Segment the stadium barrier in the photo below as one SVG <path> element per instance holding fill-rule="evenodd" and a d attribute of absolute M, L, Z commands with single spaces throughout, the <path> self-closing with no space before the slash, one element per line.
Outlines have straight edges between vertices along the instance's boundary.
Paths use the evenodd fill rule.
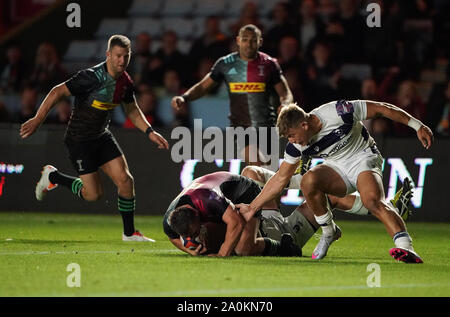
<path fill-rule="evenodd" d="M 68 213 L 117 213 L 117 196 L 115 186 L 102 174 L 105 196 L 98 202 L 85 202 L 74 196 L 64 188 L 59 188 L 49 194 L 46 200 L 42 202 L 36 201 L 34 194 L 35 185 L 39 177 L 43 165 L 48 164 L 55 166 L 61 171 L 74 176 L 75 172 L 69 160 L 63 143 L 64 127 L 47 125 L 42 126 L 38 132 L 29 139 L 22 140 L 19 135 L 19 125 L 4 124 L 0 126 L 0 211 L 30 212 L 34 211 Z M 135 182 L 137 203 L 137 214 L 163 215 L 170 202 L 192 179 L 213 171 L 226 170 L 239 173 L 245 165 L 239 160 L 225 161 L 217 160 L 211 163 L 192 160 L 176 163 L 171 158 L 171 151 L 157 149 L 140 131 L 111 128 L 125 154 Z M 431 150 L 425 150 L 416 138 L 388 138 L 377 141 L 378 146 L 385 159 L 383 174 L 386 195 L 391 198 L 405 176 L 410 176 L 416 187 L 413 203 L 415 211 L 411 221 L 437 221 L 450 222 L 449 204 L 445 197 L 448 195 L 447 181 L 450 162 L 450 139 L 437 139 Z M 293 209 L 302 199 L 301 192 L 294 190 L 284 193 L 282 211 L 286 213 Z M 171 140 L 171 130 L 162 130 L 161 134 L 173 145 L 178 140 Z M 335 214 L 336 218 L 351 219 L 361 219 L 361 217 L 345 215 L 339 212 Z M 280 140 L 280 155 L 282 156 L 286 141 Z"/>

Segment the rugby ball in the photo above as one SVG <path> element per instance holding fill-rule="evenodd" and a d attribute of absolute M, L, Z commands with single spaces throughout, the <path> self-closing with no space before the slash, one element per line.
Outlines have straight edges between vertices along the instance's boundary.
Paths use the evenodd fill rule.
<path fill-rule="evenodd" d="M 184 247 L 191 250 L 196 250 L 199 245 L 201 245 L 201 243 L 196 240 L 196 239 L 188 237 L 182 238 L 184 237 L 180 237 L 180 239 Z"/>

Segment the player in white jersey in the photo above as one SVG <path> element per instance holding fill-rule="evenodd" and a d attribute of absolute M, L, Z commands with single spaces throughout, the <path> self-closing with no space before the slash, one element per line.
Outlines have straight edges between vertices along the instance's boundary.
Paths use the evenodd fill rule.
<path fill-rule="evenodd" d="M 381 168 L 383 159 L 371 137 L 361 121 L 381 116 L 409 126 L 416 130 L 419 139 L 424 147 L 428 149 L 433 141 L 433 134 L 427 126 L 396 106 L 382 102 L 358 100 L 352 101 L 339 100 L 325 104 L 307 114 L 296 104 L 291 104 L 281 111 L 277 123 L 280 135 L 288 138 L 284 161 L 277 172 L 269 181 L 260 194 L 248 205 L 237 205 L 246 220 L 251 219 L 264 203 L 278 196 L 293 174 L 302 155 L 324 158 L 324 163 L 313 168 L 304 175 L 301 181 L 301 188 L 309 206 L 313 211 L 317 222 L 321 225 L 323 234 L 312 255 L 312 259 L 321 259 L 325 257 L 330 245 L 341 236 L 341 230 L 334 222 L 326 194 L 342 197 L 356 190 L 360 193 L 363 205 L 385 225 L 387 231 L 394 240 L 395 246 L 389 253 L 397 260 L 409 263 L 423 263 L 422 259 L 414 251 L 411 240 L 403 220 L 385 200 Z"/>

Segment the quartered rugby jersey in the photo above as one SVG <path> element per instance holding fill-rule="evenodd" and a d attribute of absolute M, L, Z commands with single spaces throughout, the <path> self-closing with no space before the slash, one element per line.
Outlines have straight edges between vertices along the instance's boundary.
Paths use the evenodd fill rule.
<path fill-rule="evenodd" d="M 200 219 L 201 223 L 211 222 L 218 223 L 223 223 L 222 217 L 228 207 L 233 200 L 240 201 L 241 196 L 253 184 L 250 180 L 242 176 L 233 174 L 229 172 L 217 172 L 205 175 L 196 179 L 179 194 L 172 202 L 169 206 L 164 216 L 163 225 L 164 231 L 169 238 L 174 239 L 180 236 L 171 229 L 168 220 L 171 212 L 180 206 L 188 204 L 200 212 Z"/>
<path fill-rule="evenodd" d="M 230 101 L 230 120 L 232 126 L 252 127 L 267 127 L 274 126 L 276 119 L 276 110 L 274 106 L 270 104 L 270 99 L 275 93 L 273 86 L 281 81 L 282 70 L 276 60 L 265 53 L 259 52 L 254 60 L 250 61 L 245 61 L 240 58 L 238 52 L 235 52 L 218 59 L 212 68 L 210 78 L 217 82 L 225 81 L 229 93 Z"/>
<path fill-rule="evenodd" d="M 369 148 L 374 153 L 379 153 L 377 149 L 374 141 L 361 121 L 366 119 L 367 115 L 367 106 L 365 101 L 361 100 L 348 101 L 344 100 L 340 100 L 324 104 L 309 113 L 315 115 L 321 120 L 322 128 L 317 135 L 315 135 L 307 146 L 303 146 L 299 144 L 288 143 L 285 150 L 284 158 L 287 163 L 294 164 L 298 163 L 302 155 L 344 162 L 363 150 Z"/>
<path fill-rule="evenodd" d="M 133 82 L 128 74 L 125 72 L 116 80 L 107 72 L 106 61 L 91 68 L 79 71 L 78 73 L 64 83 L 75 98 L 74 104 L 66 132 L 66 137 L 75 141 L 86 141 L 95 139 L 101 136 L 106 130 L 110 121 L 110 112 L 122 103 L 131 103 L 134 99 L 134 87 Z"/>
<path fill-rule="evenodd" d="M 223 194 L 220 189 L 220 185 L 233 177 L 233 174 L 226 172 L 217 172 L 197 178 L 176 197 L 169 206 L 165 214 L 163 225 L 165 233 L 172 239 L 180 236 L 170 228 L 168 220 L 170 213 L 178 207 L 187 204 L 191 206 L 200 212 L 200 218 L 201 222 L 209 222 L 222 223 L 222 217 L 229 205 L 229 201 Z"/>

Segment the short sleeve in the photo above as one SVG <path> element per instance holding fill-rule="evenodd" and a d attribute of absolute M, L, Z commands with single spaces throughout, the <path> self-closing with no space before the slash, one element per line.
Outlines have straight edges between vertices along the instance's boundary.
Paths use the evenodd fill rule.
<path fill-rule="evenodd" d="M 281 76 L 283 75 L 282 70 L 279 64 L 276 59 L 273 59 L 272 61 L 272 65 L 273 69 L 271 73 L 271 75 L 269 79 L 269 83 L 273 86 L 277 84 L 281 81 Z"/>
<path fill-rule="evenodd" d="M 65 84 L 73 96 L 81 95 L 86 94 L 96 88 L 99 83 L 98 79 L 95 75 L 93 70 L 87 69 L 80 71 L 65 82 Z"/>
<path fill-rule="evenodd" d="M 294 144 L 290 143 L 288 143 L 285 150 L 284 157 L 284 161 L 290 164 L 296 164 L 300 161 L 301 157 L 301 152 Z"/>
<path fill-rule="evenodd" d="M 223 58 L 219 58 L 215 63 L 211 69 L 210 76 L 210 78 L 216 82 L 220 82 L 224 79 L 223 68 Z"/>
<path fill-rule="evenodd" d="M 127 87 L 122 100 L 123 103 L 128 104 L 134 102 L 135 98 L 135 91 L 136 91 L 135 87 L 133 83 L 130 83 Z"/>
<path fill-rule="evenodd" d="M 366 101 L 362 100 L 354 100 L 350 102 L 353 104 L 354 110 L 354 118 L 359 121 L 361 121 L 366 120 L 367 116 L 367 106 Z"/>

